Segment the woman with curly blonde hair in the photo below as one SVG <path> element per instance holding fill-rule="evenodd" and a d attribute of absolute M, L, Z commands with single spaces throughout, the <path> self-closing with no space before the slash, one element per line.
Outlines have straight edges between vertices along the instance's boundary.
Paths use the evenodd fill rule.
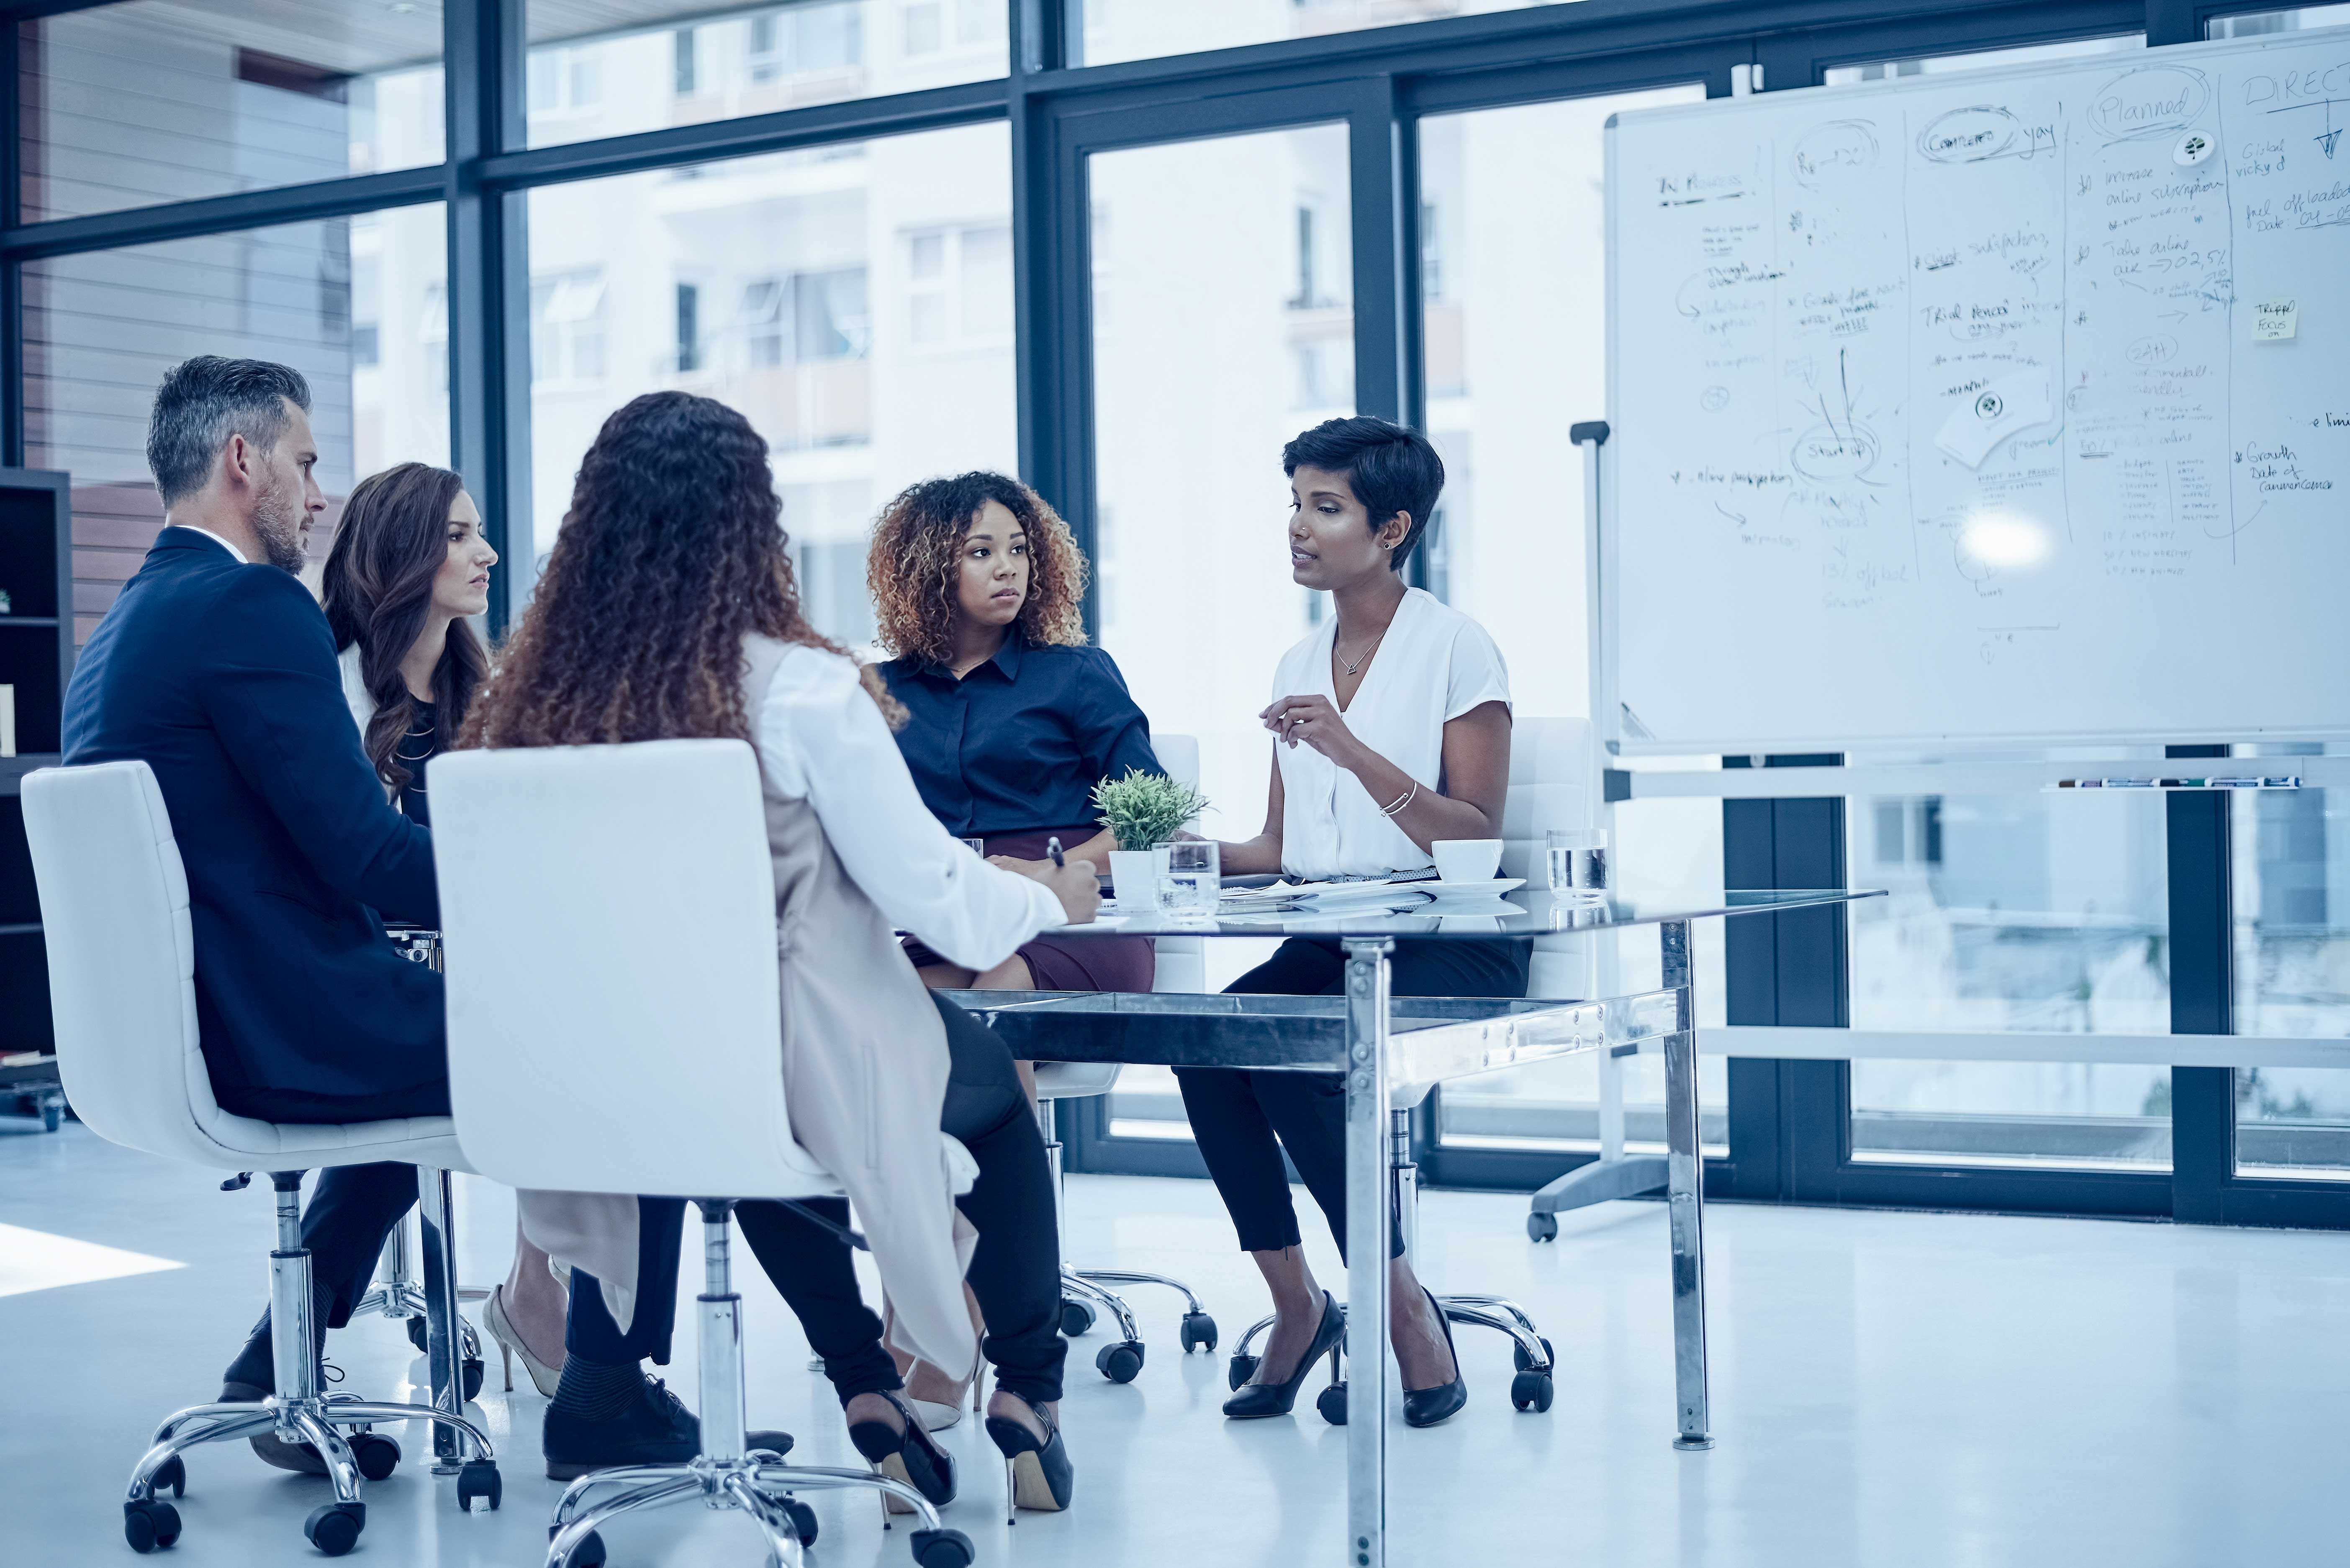
<path fill-rule="evenodd" d="M 952 835 L 983 840 L 992 862 L 1034 877 L 1050 871 L 1047 841 L 1058 836 L 1066 857 L 1105 865 L 1115 838 L 1099 827 L 1090 796 L 1097 782 L 1134 770 L 1163 773 L 1149 743 L 1149 726 L 1108 654 L 1086 643 L 1080 609 L 1087 566 L 1062 519 L 1029 487 L 999 472 L 977 472 L 918 483 L 895 498 L 879 517 L 868 559 L 868 583 L 879 608 L 879 639 L 895 657 L 879 667 L 889 691 L 910 715 L 896 737 L 925 803 Z M 912 942 L 909 952 L 932 986 L 1142 992 L 1151 989 L 1154 961 L 1147 938 L 1065 940 L 1045 934 L 992 970 L 974 972 Z"/>

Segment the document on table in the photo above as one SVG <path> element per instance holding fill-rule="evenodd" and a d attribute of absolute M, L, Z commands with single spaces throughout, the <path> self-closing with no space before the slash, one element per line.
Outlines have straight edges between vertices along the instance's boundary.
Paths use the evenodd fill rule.
<path fill-rule="evenodd" d="M 1225 913 L 1243 914 L 1250 911 L 1301 906 L 1323 909 L 1372 903 L 1411 901 L 1426 895 L 1420 885 L 1430 880 L 1426 875 L 1406 874 L 1401 877 L 1326 881 L 1280 879 L 1265 887 L 1222 895 L 1219 909 Z"/>

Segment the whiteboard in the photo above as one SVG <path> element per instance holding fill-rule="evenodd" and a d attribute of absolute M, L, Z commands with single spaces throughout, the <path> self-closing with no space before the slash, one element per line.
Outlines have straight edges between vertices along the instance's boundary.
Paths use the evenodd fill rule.
<path fill-rule="evenodd" d="M 2228 739 L 2350 734 L 2350 28 L 2010 68 L 1758 95 L 1619 115 L 1608 132 L 1610 425 L 1602 541 L 1599 704 L 1626 752 L 1838 748 L 1867 742 Z"/>

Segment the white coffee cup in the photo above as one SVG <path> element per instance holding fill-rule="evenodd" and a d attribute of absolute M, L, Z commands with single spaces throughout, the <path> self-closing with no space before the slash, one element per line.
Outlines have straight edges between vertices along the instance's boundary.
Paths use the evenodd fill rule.
<path fill-rule="evenodd" d="M 1432 842 L 1430 848 L 1440 880 L 1447 882 L 1475 882 L 1493 879 L 1496 875 L 1503 848 L 1503 841 L 1496 839 L 1440 840 Z"/>

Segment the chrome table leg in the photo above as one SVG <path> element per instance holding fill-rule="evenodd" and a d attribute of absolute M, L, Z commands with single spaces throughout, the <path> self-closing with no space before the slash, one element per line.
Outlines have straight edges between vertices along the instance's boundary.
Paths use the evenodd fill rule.
<path fill-rule="evenodd" d="M 1348 1563 L 1356 1568 L 1384 1568 L 1384 1471 L 1388 1408 L 1385 1360 L 1391 1219 L 1390 1211 L 1388 1038 L 1389 938 L 1347 939 L 1347 1058 L 1345 1075 L 1348 1282 L 1347 1299 L 1350 1331 L 1365 1337 L 1352 1347 L 1355 1360 L 1347 1384 Z"/>
<path fill-rule="evenodd" d="M 1678 1449 L 1699 1449 L 1711 1448 L 1707 1375 L 1701 1198 L 1702 1161 L 1700 1127 L 1689 922 L 1669 920 L 1660 927 L 1663 987 L 1680 991 L 1679 1030 L 1664 1041 L 1667 1089 L 1668 1181 L 1677 1390 Z"/>

